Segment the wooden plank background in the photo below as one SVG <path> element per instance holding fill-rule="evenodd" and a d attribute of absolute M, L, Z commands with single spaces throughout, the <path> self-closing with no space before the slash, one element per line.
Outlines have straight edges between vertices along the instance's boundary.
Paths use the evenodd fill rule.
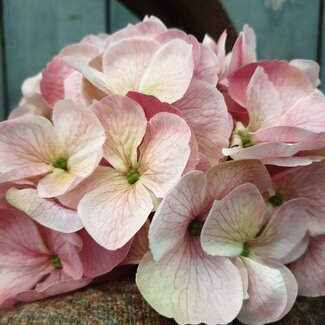
<path fill-rule="evenodd" d="M 21 85 L 23 80 L 39 72 L 46 64 L 61 48 L 67 44 L 79 41 L 86 33 L 113 32 L 123 27 L 128 23 L 135 23 L 140 20 L 116 0 L 0 0 L 0 26 L 1 30 L 0 55 L 0 120 L 4 119 L 9 111 L 17 105 L 21 96 Z M 321 62 L 322 57 L 325 66 L 325 27 L 323 23 L 325 15 L 323 0 L 220 0 L 234 24 L 237 30 L 241 30 L 243 24 L 247 23 L 256 30 L 258 45 L 257 49 L 259 59 L 284 58 L 282 59 L 303 58 L 313 59 Z M 325 68 L 321 72 L 321 77 L 325 80 Z M 325 90 L 325 82 L 321 89 Z"/>

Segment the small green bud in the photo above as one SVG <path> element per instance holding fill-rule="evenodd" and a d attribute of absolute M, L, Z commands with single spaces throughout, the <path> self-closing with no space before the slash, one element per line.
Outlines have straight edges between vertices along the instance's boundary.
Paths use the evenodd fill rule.
<path fill-rule="evenodd" d="M 243 249 L 241 253 L 241 256 L 245 257 L 249 257 L 250 253 L 250 250 L 247 243 L 245 243 L 243 247 Z"/>
<path fill-rule="evenodd" d="M 202 230 L 203 224 L 203 223 L 196 219 L 192 221 L 191 222 L 188 227 L 189 234 L 192 236 L 200 236 Z"/>
<path fill-rule="evenodd" d="M 132 169 L 128 172 L 127 177 L 126 175 L 129 184 L 133 184 L 139 180 L 140 176 L 139 172 L 136 169 Z"/>
<path fill-rule="evenodd" d="M 282 195 L 278 192 L 276 192 L 273 196 L 269 198 L 269 202 L 273 207 L 277 207 L 283 204 L 283 199 Z"/>
<path fill-rule="evenodd" d="M 56 256 L 52 256 L 51 259 L 51 263 L 55 269 L 61 269 L 62 267 L 62 265 L 60 259 Z"/>
<path fill-rule="evenodd" d="M 68 169 L 68 161 L 67 159 L 63 157 L 59 157 L 52 165 L 53 167 L 61 169 L 67 171 Z"/>

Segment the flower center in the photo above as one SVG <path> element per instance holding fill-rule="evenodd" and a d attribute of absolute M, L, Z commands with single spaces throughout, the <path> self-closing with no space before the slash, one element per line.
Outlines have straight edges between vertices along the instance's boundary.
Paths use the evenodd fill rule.
<path fill-rule="evenodd" d="M 61 269 L 62 267 L 62 265 L 60 259 L 56 256 L 52 256 L 51 258 L 51 262 L 52 266 L 56 269 Z"/>
<path fill-rule="evenodd" d="M 67 171 L 68 169 L 68 161 L 67 159 L 63 157 L 59 157 L 52 165 L 53 167 L 61 169 Z"/>
<path fill-rule="evenodd" d="M 131 169 L 127 174 L 126 176 L 129 184 L 133 184 L 139 180 L 140 176 L 139 172 L 135 169 Z"/>
<path fill-rule="evenodd" d="M 237 122 L 232 136 L 231 147 L 240 147 L 245 148 L 252 147 L 254 144 L 251 138 L 250 134 L 248 130 L 241 122 Z"/>
<path fill-rule="evenodd" d="M 245 243 L 243 247 L 243 249 L 241 253 L 241 256 L 245 257 L 249 257 L 250 253 L 250 248 L 249 248 L 247 243 Z"/>
<path fill-rule="evenodd" d="M 196 219 L 192 220 L 188 227 L 188 229 L 190 236 L 200 236 L 202 230 L 203 224 L 202 222 Z"/>
<path fill-rule="evenodd" d="M 273 196 L 269 198 L 269 202 L 273 207 L 277 207 L 283 204 L 283 199 L 282 195 L 278 192 L 276 192 Z"/>

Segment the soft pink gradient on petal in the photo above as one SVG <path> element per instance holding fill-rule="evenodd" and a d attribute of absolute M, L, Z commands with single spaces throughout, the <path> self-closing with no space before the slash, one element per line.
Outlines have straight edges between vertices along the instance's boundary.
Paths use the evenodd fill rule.
<path fill-rule="evenodd" d="M 137 161 L 137 149 L 141 142 L 146 131 L 147 121 L 141 106 L 130 98 L 114 95 L 106 97 L 99 102 L 95 102 L 91 107 L 102 124 L 106 132 L 106 141 L 103 147 L 104 151 L 104 158 L 117 169 L 123 172 L 127 172 L 131 168 L 136 167 Z"/>
<path fill-rule="evenodd" d="M 174 103 L 175 106 L 180 109 L 185 119 L 193 131 L 197 139 L 199 147 L 199 151 L 208 157 L 213 164 L 217 163 L 223 156 L 221 150 L 224 146 L 228 147 L 230 134 L 232 130 L 229 122 L 229 118 L 226 105 L 222 94 L 214 87 L 202 81 L 193 80 L 190 85 L 187 91 L 182 99 Z"/>
<path fill-rule="evenodd" d="M 153 207 L 152 200 L 149 193 L 140 180 L 132 185 L 128 183 L 126 176 L 107 166 L 102 175 L 103 183 L 87 194 L 82 198 L 78 207 L 78 212 L 87 232 L 92 236 L 97 243 L 109 250 L 115 250 L 125 245 L 136 233 L 140 229 L 147 219 Z"/>
<path fill-rule="evenodd" d="M 295 59 L 289 62 L 291 66 L 292 65 L 298 68 L 304 72 L 310 79 L 314 87 L 317 88 L 320 84 L 321 82 L 319 78 L 320 68 L 319 64 L 313 60 Z"/>
<path fill-rule="evenodd" d="M 152 59 L 141 80 L 138 91 L 142 93 L 155 96 L 162 102 L 172 103 L 181 98 L 185 93 L 189 85 L 193 75 L 194 64 L 192 54 L 192 46 L 181 40 L 176 39 L 167 43 L 158 50 Z"/>
<path fill-rule="evenodd" d="M 6 194 L 6 198 L 8 202 L 19 210 L 24 212 L 37 222 L 52 229 L 66 233 L 74 232 L 83 228 L 83 226 L 76 210 L 72 210 L 65 207 L 53 199 L 46 199 L 39 197 L 37 190 L 31 188 L 18 190 L 20 189 L 11 188 Z"/>
<path fill-rule="evenodd" d="M 240 256 L 246 243 L 255 237 L 258 233 L 264 221 L 265 209 L 265 201 L 255 185 L 251 184 L 244 184 L 237 187 L 220 201 L 214 201 L 213 205 L 202 228 L 201 239 L 202 246 L 206 253 L 213 256 L 222 256 L 233 257 Z"/>
<path fill-rule="evenodd" d="M 325 265 L 325 235 L 320 235 L 322 236 L 311 237 L 308 249 L 305 252 L 298 260 L 290 265 L 291 270 L 295 276 L 299 285 L 299 295 L 310 297 L 314 297 L 321 296 L 325 295 L 325 277 L 324 273 Z"/>
<path fill-rule="evenodd" d="M 241 308 L 243 297 L 243 290 L 240 273 L 237 269 L 227 258 L 219 257 L 212 257 L 205 254 L 202 250 L 199 241 L 196 237 L 195 240 L 188 240 L 175 247 L 175 249 L 170 252 L 157 262 L 153 258 L 150 252 L 145 255 L 138 268 L 136 279 L 137 286 L 143 296 L 155 310 L 165 317 L 174 318 L 178 324 L 197 324 L 203 322 L 209 324 L 225 324 L 231 322 L 236 316 Z"/>
<path fill-rule="evenodd" d="M 191 130 L 182 118 L 174 114 L 164 112 L 154 115 L 148 123 L 147 130 L 140 148 L 140 155 L 138 167 L 141 177 L 141 182 L 152 191 L 158 197 L 164 197 L 169 190 L 177 181 L 182 174 L 188 160 L 190 153 L 190 149 L 189 144 L 191 136 Z"/>

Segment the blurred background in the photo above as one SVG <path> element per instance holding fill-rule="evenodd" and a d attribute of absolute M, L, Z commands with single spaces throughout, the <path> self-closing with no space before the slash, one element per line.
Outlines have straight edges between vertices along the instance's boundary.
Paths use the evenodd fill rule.
<path fill-rule="evenodd" d="M 170 27 L 178 27 L 194 35 L 201 41 L 205 31 L 216 39 L 226 27 L 229 31 L 228 48 L 233 44 L 237 33 L 245 23 L 253 27 L 257 35 L 257 51 L 259 59 L 287 59 L 300 58 L 311 59 L 323 63 L 324 67 L 321 71 L 321 78 L 324 82 L 320 89 L 325 90 L 325 48 L 324 0 L 161 0 L 4 0 L 0 0 L 0 120 L 6 118 L 8 114 L 17 104 L 21 96 L 21 82 L 28 77 L 36 74 L 45 67 L 46 63 L 63 47 L 70 43 L 77 42 L 87 34 L 96 34 L 102 32 L 111 33 L 125 26 L 129 23 L 135 23 L 142 19 L 145 14 L 153 14 L 159 17 Z"/>

